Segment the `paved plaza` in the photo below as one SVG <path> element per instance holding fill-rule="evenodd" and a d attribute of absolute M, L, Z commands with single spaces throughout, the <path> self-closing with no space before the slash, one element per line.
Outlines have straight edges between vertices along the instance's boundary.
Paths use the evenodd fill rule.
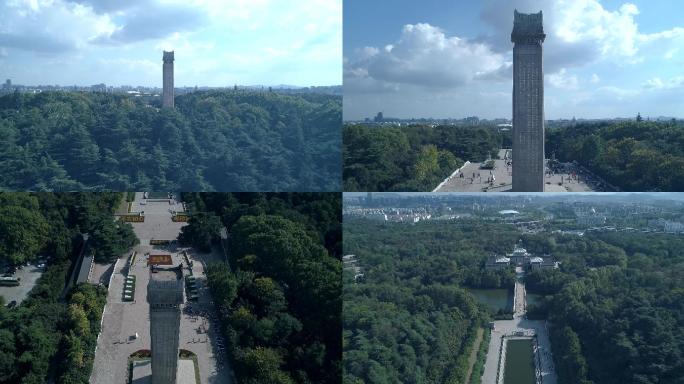
<path fill-rule="evenodd" d="M 540 374 L 541 384 L 557 384 L 557 378 L 553 362 L 546 321 L 540 320 L 526 320 L 526 294 L 524 286 L 521 281 L 523 274 L 522 270 L 519 266 L 516 270 L 518 277 L 515 288 L 514 297 L 514 319 L 494 321 L 494 328 L 491 332 L 491 336 L 482 379 L 482 383 L 497 383 L 497 376 L 505 361 L 505 342 L 502 349 L 502 338 L 528 337 L 536 337 L 535 361 Z M 499 379 L 503 382 L 502 370 Z"/>
<path fill-rule="evenodd" d="M 436 188 L 433 192 L 497 192 L 510 191 L 512 187 L 511 149 L 501 149 L 499 153 L 499 159 L 494 159 L 494 169 L 481 169 L 481 163 L 468 163 L 455 172 Z M 552 172 L 547 165 L 544 178 L 545 182 L 544 192 L 585 192 L 598 190 L 602 189 L 602 182 L 582 169 L 572 164 L 563 163 L 558 166 L 557 172 Z"/>
<path fill-rule="evenodd" d="M 232 375 L 226 363 L 225 351 L 221 351 L 224 347 L 206 281 L 205 269 L 206 263 L 219 260 L 223 257 L 219 253 L 203 254 L 191 249 L 178 247 L 175 242 L 165 246 L 153 246 L 149 244 L 150 239 L 167 240 L 175 240 L 185 223 L 171 221 L 171 210 L 182 211 L 182 204 L 172 201 L 146 202 L 141 193 L 136 193 L 133 211 L 145 211 L 145 222 L 132 224 L 141 243 L 118 260 L 112 269 L 107 302 L 104 312 L 102 330 L 99 336 L 94 364 L 90 382 L 96 384 L 126 383 L 128 376 L 128 357 L 136 351 L 150 349 L 149 314 L 149 304 L 147 300 L 147 288 L 150 273 L 146 255 L 151 252 L 171 254 L 174 266 L 182 262 L 184 275 L 189 273 L 188 265 L 183 259 L 182 252 L 187 250 L 189 259 L 193 262 L 193 273 L 198 283 L 198 301 L 181 305 L 181 318 L 179 347 L 197 354 L 201 383 L 233 383 Z M 136 275 L 134 301 L 130 302 L 123 301 L 124 284 L 127 273 Z M 98 279 L 106 277 L 109 266 L 98 266 Z M 136 252 L 135 260 L 128 271 L 128 261 L 132 252 Z"/>

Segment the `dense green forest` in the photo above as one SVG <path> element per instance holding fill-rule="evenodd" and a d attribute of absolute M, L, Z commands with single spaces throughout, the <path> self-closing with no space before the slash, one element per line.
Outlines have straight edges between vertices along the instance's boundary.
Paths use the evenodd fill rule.
<path fill-rule="evenodd" d="M 93 194 L 89 193 L 0 193 L 0 206 L 3 212 L 0 216 L 0 244 L 4 247 L 0 255 L 2 262 L 12 264 L 34 259 L 41 255 L 49 257 L 47 268 L 27 298 L 15 309 L 8 309 L 0 304 L 0 383 L 43 383 L 51 381 L 62 384 L 87 383 L 91 372 L 101 315 L 106 300 L 107 288 L 84 284 L 74 287 L 62 297 L 69 270 L 73 268 L 81 245 L 81 232 L 93 233 L 104 228 L 115 228 L 111 213 L 122 198 L 122 194 L 108 193 Z M 115 235 L 100 244 L 106 248 L 124 240 Z M 29 223 L 16 218 L 28 219 Z"/>
<path fill-rule="evenodd" d="M 487 255 L 509 251 L 520 235 L 511 227 L 498 227 L 471 222 L 467 225 L 448 224 L 450 230 L 445 230 L 445 223 L 423 222 L 413 225 L 398 223 L 381 223 L 360 219 L 345 218 L 344 233 L 345 254 L 355 254 L 364 276 L 355 282 L 352 276 L 345 273 L 343 321 L 344 363 L 344 384 L 378 383 L 462 383 L 467 370 L 467 359 L 478 328 L 487 322 L 493 314 L 483 306 L 479 306 L 474 298 L 464 287 L 492 287 L 511 288 L 516 280 L 513 271 L 485 272 L 484 263 Z"/>
<path fill-rule="evenodd" d="M 183 198 L 192 213 L 188 226 L 184 227 L 179 240 L 183 243 L 206 249 L 218 240 L 221 227 L 225 226 L 229 233 L 227 262 L 209 265 L 207 276 L 212 295 L 221 315 L 222 329 L 227 339 L 232 368 L 240 383 L 251 384 L 270 383 L 279 384 L 340 383 L 341 371 L 341 245 L 341 193 L 280 193 L 270 194 L 248 193 L 213 193 L 209 194 L 185 193 Z"/>
<path fill-rule="evenodd" d="M 506 138 L 493 127 L 473 127 L 412 125 L 407 127 L 369 126 L 358 124 L 345 124 L 343 130 L 344 191 L 431 191 L 442 181 L 462 165 L 464 161 L 479 162 L 486 160 L 489 156 L 496 157 Z"/>
<path fill-rule="evenodd" d="M 529 318 L 548 318 L 555 364 L 560 384 L 681 383 L 684 375 L 684 289 L 681 278 L 684 274 L 684 237 L 669 234 L 621 233 L 595 233 L 582 236 L 544 233 L 524 236 L 508 225 L 492 225 L 471 220 L 455 223 L 426 222 L 413 225 L 398 223 L 381 223 L 358 219 L 347 219 L 344 228 L 345 253 L 355 254 L 365 276 L 355 283 L 352 276 L 345 274 L 343 323 L 344 329 L 344 371 L 346 384 L 377 383 L 462 382 L 464 348 L 468 346 L 476 325 L 490 318 L 492 314 L 472 309 L 473 299 L 461 286 L 495 286 L 497 281 L 481 269 L 486 255 L 506 252 L 519 237 L 528 250 L 536 254 L 551 254 L 561 262 L 560 270 L 539 270 L 525 274 L 527 292 L 543 295 L 528 311 Z M 497 278 L 502 287 L 509 286 L 514 278 L 509 270 Z"/>
<path fill-rule="evenodd" d="M 576 161 L 607 181 L 625 191 L 684 191 L 684 122 L 680 121 L 661 122 L 643 121 L 618 122 L 580 123 L 566 127 L 548 129 L 546 136 L 546 152 L 548 157 L 555 156 L 558 160 L 566 162 Z"/>
<path fill-rule="evenodd" d="M 10 190 L 59 191 L 80 190 L 239 191 L 335 191 L 340 189 L 341 170 L 341 97 L 319 94 L 286 95 L 270 92 L 240 91 L 198 92 L 175 97 L 176 109 L 159 109 L 157 104 L 129 96 L 95 93 L 44 92 L 37 94 L 14 93 L 0 97 L 0 188 Z"/>
<path fill-rule="evenodd" d="M 550 330 L 553 351 L 560 384 L 591 383 L 613 384 L 624 383 L 657 384 L 664 383 L 681 383 L 684 376 L 684 287 L 681 276 L 684 276 L 684 238 L 678 235 L 630 233 L 598 233 L 582 237 L 554 235 L 527 236 L 525 240 L 527 247 L 538 252 L 550 252 L 562 262 L 560 271 L 549 273 L 533 273 L 526 276 L 527 292 L 545 294 L 546 298 L 530 310 L 529 317 L 547 317 L 553 325 Z"/>

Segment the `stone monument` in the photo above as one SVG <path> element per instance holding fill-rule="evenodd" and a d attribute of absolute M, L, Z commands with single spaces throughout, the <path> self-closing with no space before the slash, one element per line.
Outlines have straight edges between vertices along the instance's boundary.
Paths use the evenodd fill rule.
<path fill-rule="evenodd" d="M 148 300 L 150 307 L 151 364 L 152 376 L 152 384 L 176 384 L 179 351 L 180 306 L 183 302 L 182 268 L 178 267 L 171 269 L 162 269 L 151 265 L 150 279 L 148 285 Z"/>
<path fill-rule="evenodd" d="M 523 14 L 514 10 L 514 25 L 510 40 L 514 43 L 513 52 L 513 109 L 512 166 L 512 190 L 516 192 L 544 192 L 544 169 L 545 165 L 544 142 L 544 80 L 542 64 L 542 44 L 545 38 L 543 27 L 542 12 L 534 14 Z"/>
<path fill-rule="evenodd" d="M 174 51 L 169 52 L 165 51 L 163 53 L 163 94 L 162 106 L 172 108 L 174 107 L 174 69 L 173 65 L 174 61 Z"/>

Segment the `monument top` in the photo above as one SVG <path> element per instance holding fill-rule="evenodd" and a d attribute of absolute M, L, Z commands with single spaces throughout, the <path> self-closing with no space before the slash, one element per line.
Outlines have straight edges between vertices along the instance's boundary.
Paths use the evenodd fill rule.
<path fill-rule="evenodd" d="M 529 14 L 519 13 L 516 9 L 514 12 L 514 23 L 513 30 L 511 34 L 511 41 L 515 43 L 528 41 L 537 42 L 543 42 L 546 36 L 543 30 L 543 19 L 542 10 L 537 13 Z"/>
<path fill-rule="evenodd" d="M 168 61 L 174 61 L 174 51 L 163 51 L 163 59 L 165 62 Z"/>
<path fill-rule="evenodd" d="M 148 285 L 148 302 L 153 305 L 157 304 L 168 305 L 176 305 L 183 303 L 183 274 L 180 264 L 179 267 L 162 269 L 151 265 L 150 278 Z"/>

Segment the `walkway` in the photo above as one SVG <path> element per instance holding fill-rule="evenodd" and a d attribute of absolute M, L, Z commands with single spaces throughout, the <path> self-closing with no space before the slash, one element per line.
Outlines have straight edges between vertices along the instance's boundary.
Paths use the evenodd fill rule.
<path fill-rule="evenodd" d="M 494 327 L 492 331 L 482 379 L 482 383 L 497 383 L 498 374 L 505 361 L 505 346 L 502 342 L 503 338 L 511 336 L 531 337 L 536 336 L 537 344 L 537 350 L 535 356 L 537 367 L 540 371 L 541 384 L 557 384 L 557 378 L 553 362 L 550 343 L 546 321 L 542 320 L 527 320 L 526 315 L 526 297 L 524 284 L 522 283 L 524 275 L 522 268 L 516 267 L 516 274 L 518 278 L 515 285 L 514 300 L 514 319 L 494 321 Z M 503 375 L 501 375 L 499 383 L 503 383 Z"/>
<path fill-rule="evenodd" d="M 468 370 L 466 374 L 464 383 L 470 383 L 470 378 L 475 364 L 477 360 L 478 353 L 480 349 L 481 342 L 483 341 L 483 337 L 484 331 L 482 328 L 478 328 L 475 341 L 472 347 L 468 360 Z"/>

